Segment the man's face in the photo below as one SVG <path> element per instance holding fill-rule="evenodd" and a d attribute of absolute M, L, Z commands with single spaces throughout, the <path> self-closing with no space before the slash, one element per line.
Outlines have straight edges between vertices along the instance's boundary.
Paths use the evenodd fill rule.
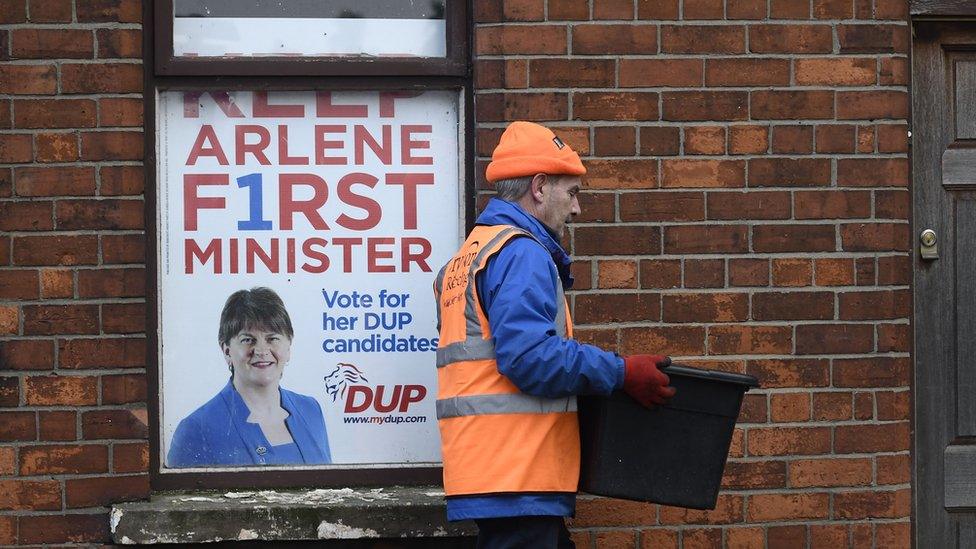
<path fill-rule="evenodd" d="M 577 196 L 581 187 L 581 176 L 557 175 L 559 176 L 547 176 L 545 186 L 543 190 L 543 201 L 540 207 L 540 220 L 551 230 L 561 238 L 564 236 L 566 225 L 575 216 L 581 212 Z"/>

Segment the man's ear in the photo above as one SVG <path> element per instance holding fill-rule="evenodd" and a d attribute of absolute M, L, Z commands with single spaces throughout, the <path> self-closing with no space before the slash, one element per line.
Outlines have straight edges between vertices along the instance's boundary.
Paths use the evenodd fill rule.
<path fill-rule="evenodd" d="M 539 173 L 532 178 L 530 186 L 530 191 L 535 202 L 541 202 L 544 200 L 545 186 L 549 181 L 547 175 L 543 173 Z"/>

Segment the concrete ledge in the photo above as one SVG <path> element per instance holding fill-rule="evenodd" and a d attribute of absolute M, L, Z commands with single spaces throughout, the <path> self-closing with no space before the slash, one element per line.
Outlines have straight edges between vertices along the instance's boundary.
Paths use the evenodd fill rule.
<path fill-rule="evenodd" d="M 260 540 L 264 541 L 393 538 L 455 537 L 477 535 L 473 522 L 449 523 L 446 519 L 444 496 L 440 487 L 386 487 L 378 488 L 157 493 L 148 501 L 113 504 L 110 517 L 113 540 L 121 544 L 195 543 L 229 540 Z"/>

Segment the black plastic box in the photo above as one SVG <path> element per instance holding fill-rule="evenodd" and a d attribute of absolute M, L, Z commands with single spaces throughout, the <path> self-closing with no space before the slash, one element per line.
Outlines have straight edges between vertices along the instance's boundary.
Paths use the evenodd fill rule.
<path fill-rule="evenodd" d="M 646 409 L 620 390 L 609 397 L 579 396 L 582 455 L 580 490 L 591 494 L 698 509 L 714 509 L 735 424 L 745 391 L 759 386 L 756 378 L 748 375 L 698 369 L 674 364 L 665 370 L 677 392 L 667 405 Z"/>

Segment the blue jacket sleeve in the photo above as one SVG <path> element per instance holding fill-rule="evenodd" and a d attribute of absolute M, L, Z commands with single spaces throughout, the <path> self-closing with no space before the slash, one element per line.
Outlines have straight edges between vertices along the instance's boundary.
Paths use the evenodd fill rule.
<path fill-rule="evenodd" d="M 166 463 L 167 467 L 191 467 L 206 464 L 206 450 L 201 427 L 192 415 L 184 419 L 179 423 L 171 441 Z"/>
<path fill-rule="evenodd" d="M 561 337 L 554 331 L 557 308 L 555 289 L 558 275 L 549 253 L 537 243 L 527 238 L 516 238 L 505 246 L 478 275 L 477 286 L 480 300 L 488 318 L 494 341 L 499 371 L 526 394 L 553 398 L 578 394 L 608 394 L 623 385 L 623 359 L 614 353 Z"/>

